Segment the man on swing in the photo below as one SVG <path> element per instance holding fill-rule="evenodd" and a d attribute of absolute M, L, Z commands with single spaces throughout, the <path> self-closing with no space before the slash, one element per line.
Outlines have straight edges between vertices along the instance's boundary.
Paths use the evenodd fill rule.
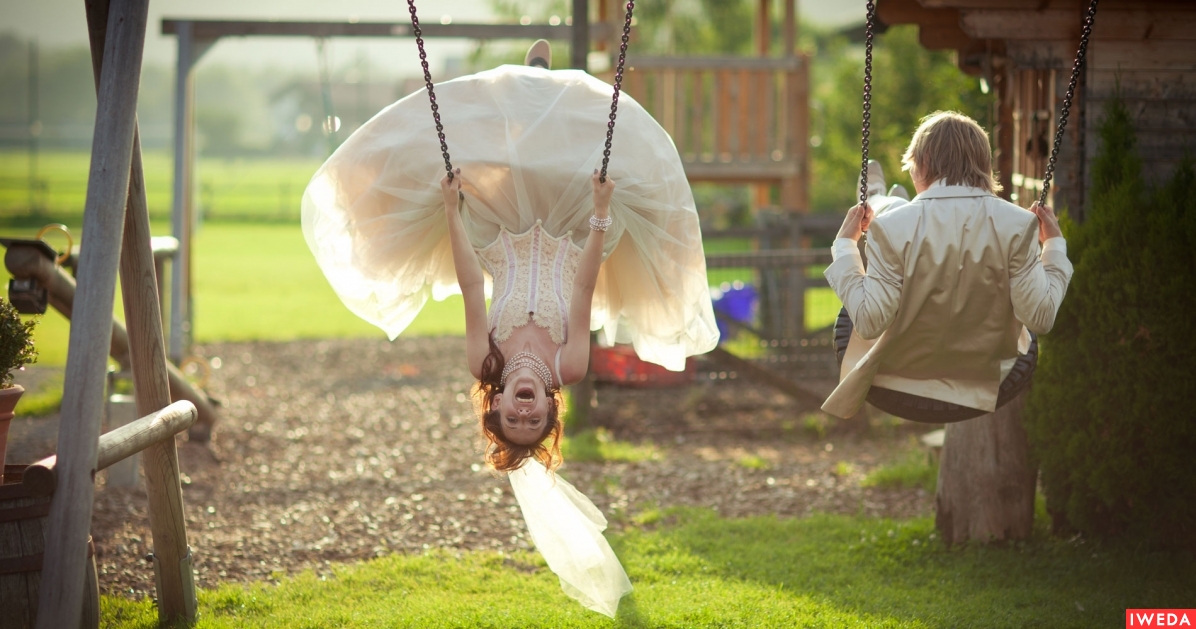
<path fill-rule="evenodd" d="M 938 112 L 923 119 L 902 159 L 918 194 L 912 201 L 885 195 L 883 175 L 877 163 L 868 164 L 868 201 L 849 210 L 832 249 L 833 262 L 824 272 L 855 326 L 841 368 L 841 381 L 821 408 L 834 416 L 849 417 L 859 411 L 872 385 L 989 412 L 995 411 L 1000 384 L 1020 355 L 1029 349 L 1031 331 L 1041 335 L 1051 329 L 1073 271 L 1053 209 L 1035 204 L 1029 212 L 996 196 L 1000 188 L 993 175 L 988 135 L 974 120 L 954 112 Z M 867 269 L 856 243 L 866 233 Z"/>

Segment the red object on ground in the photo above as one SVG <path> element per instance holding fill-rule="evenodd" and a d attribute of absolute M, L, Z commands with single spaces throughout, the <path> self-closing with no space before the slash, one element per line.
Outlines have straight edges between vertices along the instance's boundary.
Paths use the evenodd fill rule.
<path fill-rule="evenodd" d="M 670 371 L 659 365 L 642 361 L 630 345 L 617 345 L 610 347 L 591 344 L 591 372 L 595 381 L 647 388 L 687 385 L 695 380 L 696 367 L 693 357 L 686 359 L 686 370 L 678 372 Z"/>

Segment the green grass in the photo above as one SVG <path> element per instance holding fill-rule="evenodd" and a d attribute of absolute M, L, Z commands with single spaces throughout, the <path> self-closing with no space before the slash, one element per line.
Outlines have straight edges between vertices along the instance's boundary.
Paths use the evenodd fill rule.
<path fill-rule="evenodd" d="M 768 470 L 772 465 L 765 459 L 757 455 L 752 454 L 748 454 L 740 457 L 737 461 L 737 465 L 746 469 L 753 470 Z"/>
<path fill-rule="evenodd" d="M 199 159 L 196 168 L 197 181 L 196 190 L 204 216 L 210 219 L 264 221 L 285 220 L 297 222 L 302 191 L 322 160 L 309 158 L 275 158 L 229 159 L 204 157 Z M 90 154 L 86 152 L 41 152 L 38 157 L 38 178 L 44 187 L 33 196 L 36 209 L 30 207 L 28 155 L 23 151 L 0 151 L 0 217 L 33 220 L 50 217 L 59 222 L 78 223 L 82 215 L 89 171 Z M 173 156 L 165 151 L 148 151 L 142 155 L 146 186 L 147 202 L 151 217 L 169 221 L 172 198 Z"/>
<path fill-rule="evenodd" d="M 1045 537 L 1011 545 L 945 548 L 937 541 L 930 518 L 896 521 L 828 515 L 799 519 L 768 517 L 725 520 L 707 511 L 650 509 L 623 533 L 610 536 L 636 590 L 622 602 L 616 621 L 585 610 L 562 593 L 556 579 L 536 554 L 502 555 L 487 551 L 390 556 L 364 563 L 336 567 L 327 579 L 308 573 L 273 584 L 229 585 L 201 592 L 198 628 L 449 627 L 675 627 L 992 628 L 1121 626 L 1125 607 L 1189 607 L 1196 580 L 1192 557 Z M 123 629 L 156 627 L 156 614 L 151 602 L 104 597 L 102 626 Z"/>
<path fill-rule="evenodd" d="M 35 390 L 28 390 L 23 393 L 15 408 L 15 415 L 23 417 L 39 417 L 57 413 L 61 405 L 63 388 L 63 378 L 61 374 L 55 374 L 43 380 Z"/>
<path fill-rule="evenodd" d="M 923 450 L 910 450 L 895 462 L 880 467 L 867 475 L 861 483 L 866 487 L 895 488 L 922 488 L 929 492 L 933 493 L 936 487 L 938 471 L 937 462 L 932 462 L 927 452 Z"/>
<path fill-rule="evenodd" d="M 650 443 L 638 444 L 617 440 L 604 428 L 583 431 L 574 435 L 568 435 L 562 440 L 561 451 L 566 461 L 612 461 L 635 462 L 660 459 L 662 455 L 658 449 Z"/>

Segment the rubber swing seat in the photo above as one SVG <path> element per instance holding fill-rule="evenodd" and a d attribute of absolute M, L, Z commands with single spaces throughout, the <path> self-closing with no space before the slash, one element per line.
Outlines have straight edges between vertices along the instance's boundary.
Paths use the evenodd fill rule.
<path fill-rule="evenodd" d="M 988 413 L 982 410 L 884 388 L 873 386 L 868 393 L 867 402 L 881 410 L 906 420 L 924 423 L 941 424 L 957 422 L 975 418 Z M 1037 365 L 1038 349 L 1037 335 L 1031 333 L 1031 342 L 1028 352 L 1020 356 L 1011 371 L 1002 382 L 998 393 L 997 408 L 1003 406 L 1014 399 L 1028 388 Z M 834 344 L 838 365 L 842 364 L 853 329 L 853 324 L 845 308 L 840 311 L 834 327 Z"/>

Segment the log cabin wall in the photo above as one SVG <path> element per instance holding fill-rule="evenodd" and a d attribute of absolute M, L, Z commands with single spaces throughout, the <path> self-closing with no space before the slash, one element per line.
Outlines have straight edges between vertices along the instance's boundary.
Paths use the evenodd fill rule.
<path fill-rule="evenodd" d="M 886 24 L 918 24 L 922 44 L 931 49 L 956 49 L 961 70 L 986 79 L 996 92 L 997 102 L 992 133 L 997 170 L 1009 199 L 1028 207 L 1040 189 L 1062 100 L 1067 88 L 1088 0 L 879 0 L 878 13 Z M 1089 165 L 1099 148 L 1098 129 L 1106 105 L 1118 92 L 1129 107 L 1138 133 L 1138 149 L 1147 179 L 1155 183 L 1165 180 L 1185 155 L 1196 155 L 1196 2 L 1185 0 L 1102 0 L 1098 9 L 1087 58 L 1059 154 L 1049 202 L 1082 220 L 1091 173 Z"/>

